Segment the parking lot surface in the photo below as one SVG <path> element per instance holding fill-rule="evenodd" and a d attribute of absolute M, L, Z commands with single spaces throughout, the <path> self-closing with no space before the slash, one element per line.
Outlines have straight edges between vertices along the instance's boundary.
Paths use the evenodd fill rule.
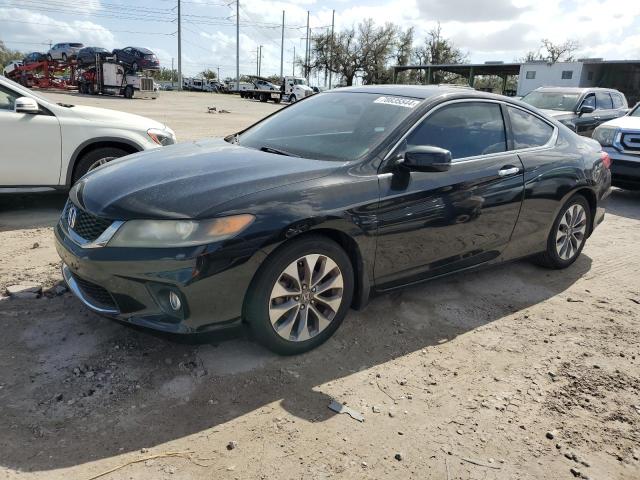
<path fill-rule="evenodd" d="M 486 479 L 637 479 L 640 468 L 640 259 L 640 194 L 613 190 L 605 221 L 595 232 L 578 261 L 565 271 L 547 271 L 524 261 L 455 276 L 374 298 L 365 311 L 351 313 L 336 334 L 320 348 L 298 357 L 277 357 L 253 343 L 244 331 L 229 338 L 212 337 L 199 344 L 189 344 L 126 327 L 90 313 L 69 293 L 22 300 L 0 298 L 0 478 L 87 479 L 114 469 L 100 479 L 297 479 L 301 478 Z M 65 199 L 63 194 L 0 196 L 0 296 L 8 285 L 30 281 L 51 288 L 62 279 L 51 233 Z M 223 95 L 164 92 L 158 101 L 129 100 L 61 94 L 46 94 L 57 101 L 115 108 L 152 117 L 173 128 L 181 141 L 232 133 L 280 107 Z M 363 414 L 363 423 L 327 409 L 333 399 Z M 208 114 L 207 106 L 227 109 L 230 113 Z"/>

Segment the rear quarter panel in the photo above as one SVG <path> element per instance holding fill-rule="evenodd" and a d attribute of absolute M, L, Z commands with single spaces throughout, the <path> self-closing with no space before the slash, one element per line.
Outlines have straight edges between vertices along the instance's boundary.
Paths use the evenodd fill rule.
<path fill-rule="evenodd" d="M 559 211 L 569 198 L 579 190 L 587 190 L 592 193 L 598 203 L 606 196 L 610 185 L 610 173 L 603 165 L 600 156 L 601 149 L 599 143 L 587 138 L 578 136 L 565 127 L 561 126 L 556 145 L 550 149 L 518 153 L 525 168 L 524 174 L 525 192 L 520 214 L 509 245 L 502 256 L 503 261 L 533 254 L 544 250 L 550 230 Z"/>

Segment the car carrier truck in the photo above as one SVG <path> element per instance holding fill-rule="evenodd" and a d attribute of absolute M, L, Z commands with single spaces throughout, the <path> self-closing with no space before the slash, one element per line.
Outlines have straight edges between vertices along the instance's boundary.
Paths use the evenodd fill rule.
<path fill-rule="evenodd" d="M 157 98 L 159 93 L 155 86 L 153 78 L 143 76 L 137 73 L 133 73 L 127 72 L 125 66 L 116 62 L 115 57 L 102 57 L 97 54 L 95 64 L 83 69 L 79 70 L 77 80 L 79 92 L 86 94 L 98 94 L 121 95 L 127 98 Z"/>

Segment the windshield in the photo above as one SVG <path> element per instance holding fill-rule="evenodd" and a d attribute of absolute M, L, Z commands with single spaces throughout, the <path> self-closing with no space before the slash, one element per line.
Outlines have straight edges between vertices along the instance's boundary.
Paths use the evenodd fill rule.
<path fill-rule="evenodd" d="M 629 116 L 636 117 L 640 117 L 640 103 L 638 103 L 635 107 L 629 114 Z"/>
<path fill-rule="evenodd" d="M 306 79 L 294 79 L 294 84 L 297 85 L 307 85 Z"/>
<path fill-rule="evenodd" d="M 545 92 L 533 91 L 523 97 L 521 100 L 537 108 L 542 109 L 562 111 L 573 111 L 576 109 L 579 93 Z"/>
<path fill-rule="evenodd" d="M 315 159 L 346 161 L 358 159 L 373 150 L 422 100 L 412 98 L 384 96 L 378 94 L 342 92 L 315 95 L 284 109 L 249 129 L 236 138 L 237 143 L 245 147 L 270 151 L 279 151 L 289 155 Z"/>

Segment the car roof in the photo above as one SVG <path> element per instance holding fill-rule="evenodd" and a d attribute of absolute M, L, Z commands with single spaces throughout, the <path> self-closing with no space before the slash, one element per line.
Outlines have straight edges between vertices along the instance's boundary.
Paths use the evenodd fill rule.
<path fill-rule="evenodd" d="M 435 85 L 403 85 L 388 84 L 384 85 L 370 85 L 354 87 L 344 87 L 326 91 L 325 93 L 342 92 L 367 93 L 373 94 L 403 96 L 424 99 L 449 94 L 454 94 L 482 98 L 499 98 L 504 100 L 504 96 L 478 91 L 470 87 L 463 85 L 449 85 L 445 84 Z"/>
<path fill-rule="evenodd" d="M 534 91 L 544 92 L 565 93 L 574 93 L 581 94 L 586 92 L 597 91 L 612 91 L 617 92 L 617 90 L 609 88 L 589 87 L 537 87 Z"/>
<path fill-rule="evenodd" d="M 142 53 L 148 54 L 152 54 L 153 52 L 150 50 L 146 48 L 142 47 L 128 47 L 136 50 Z"/>

